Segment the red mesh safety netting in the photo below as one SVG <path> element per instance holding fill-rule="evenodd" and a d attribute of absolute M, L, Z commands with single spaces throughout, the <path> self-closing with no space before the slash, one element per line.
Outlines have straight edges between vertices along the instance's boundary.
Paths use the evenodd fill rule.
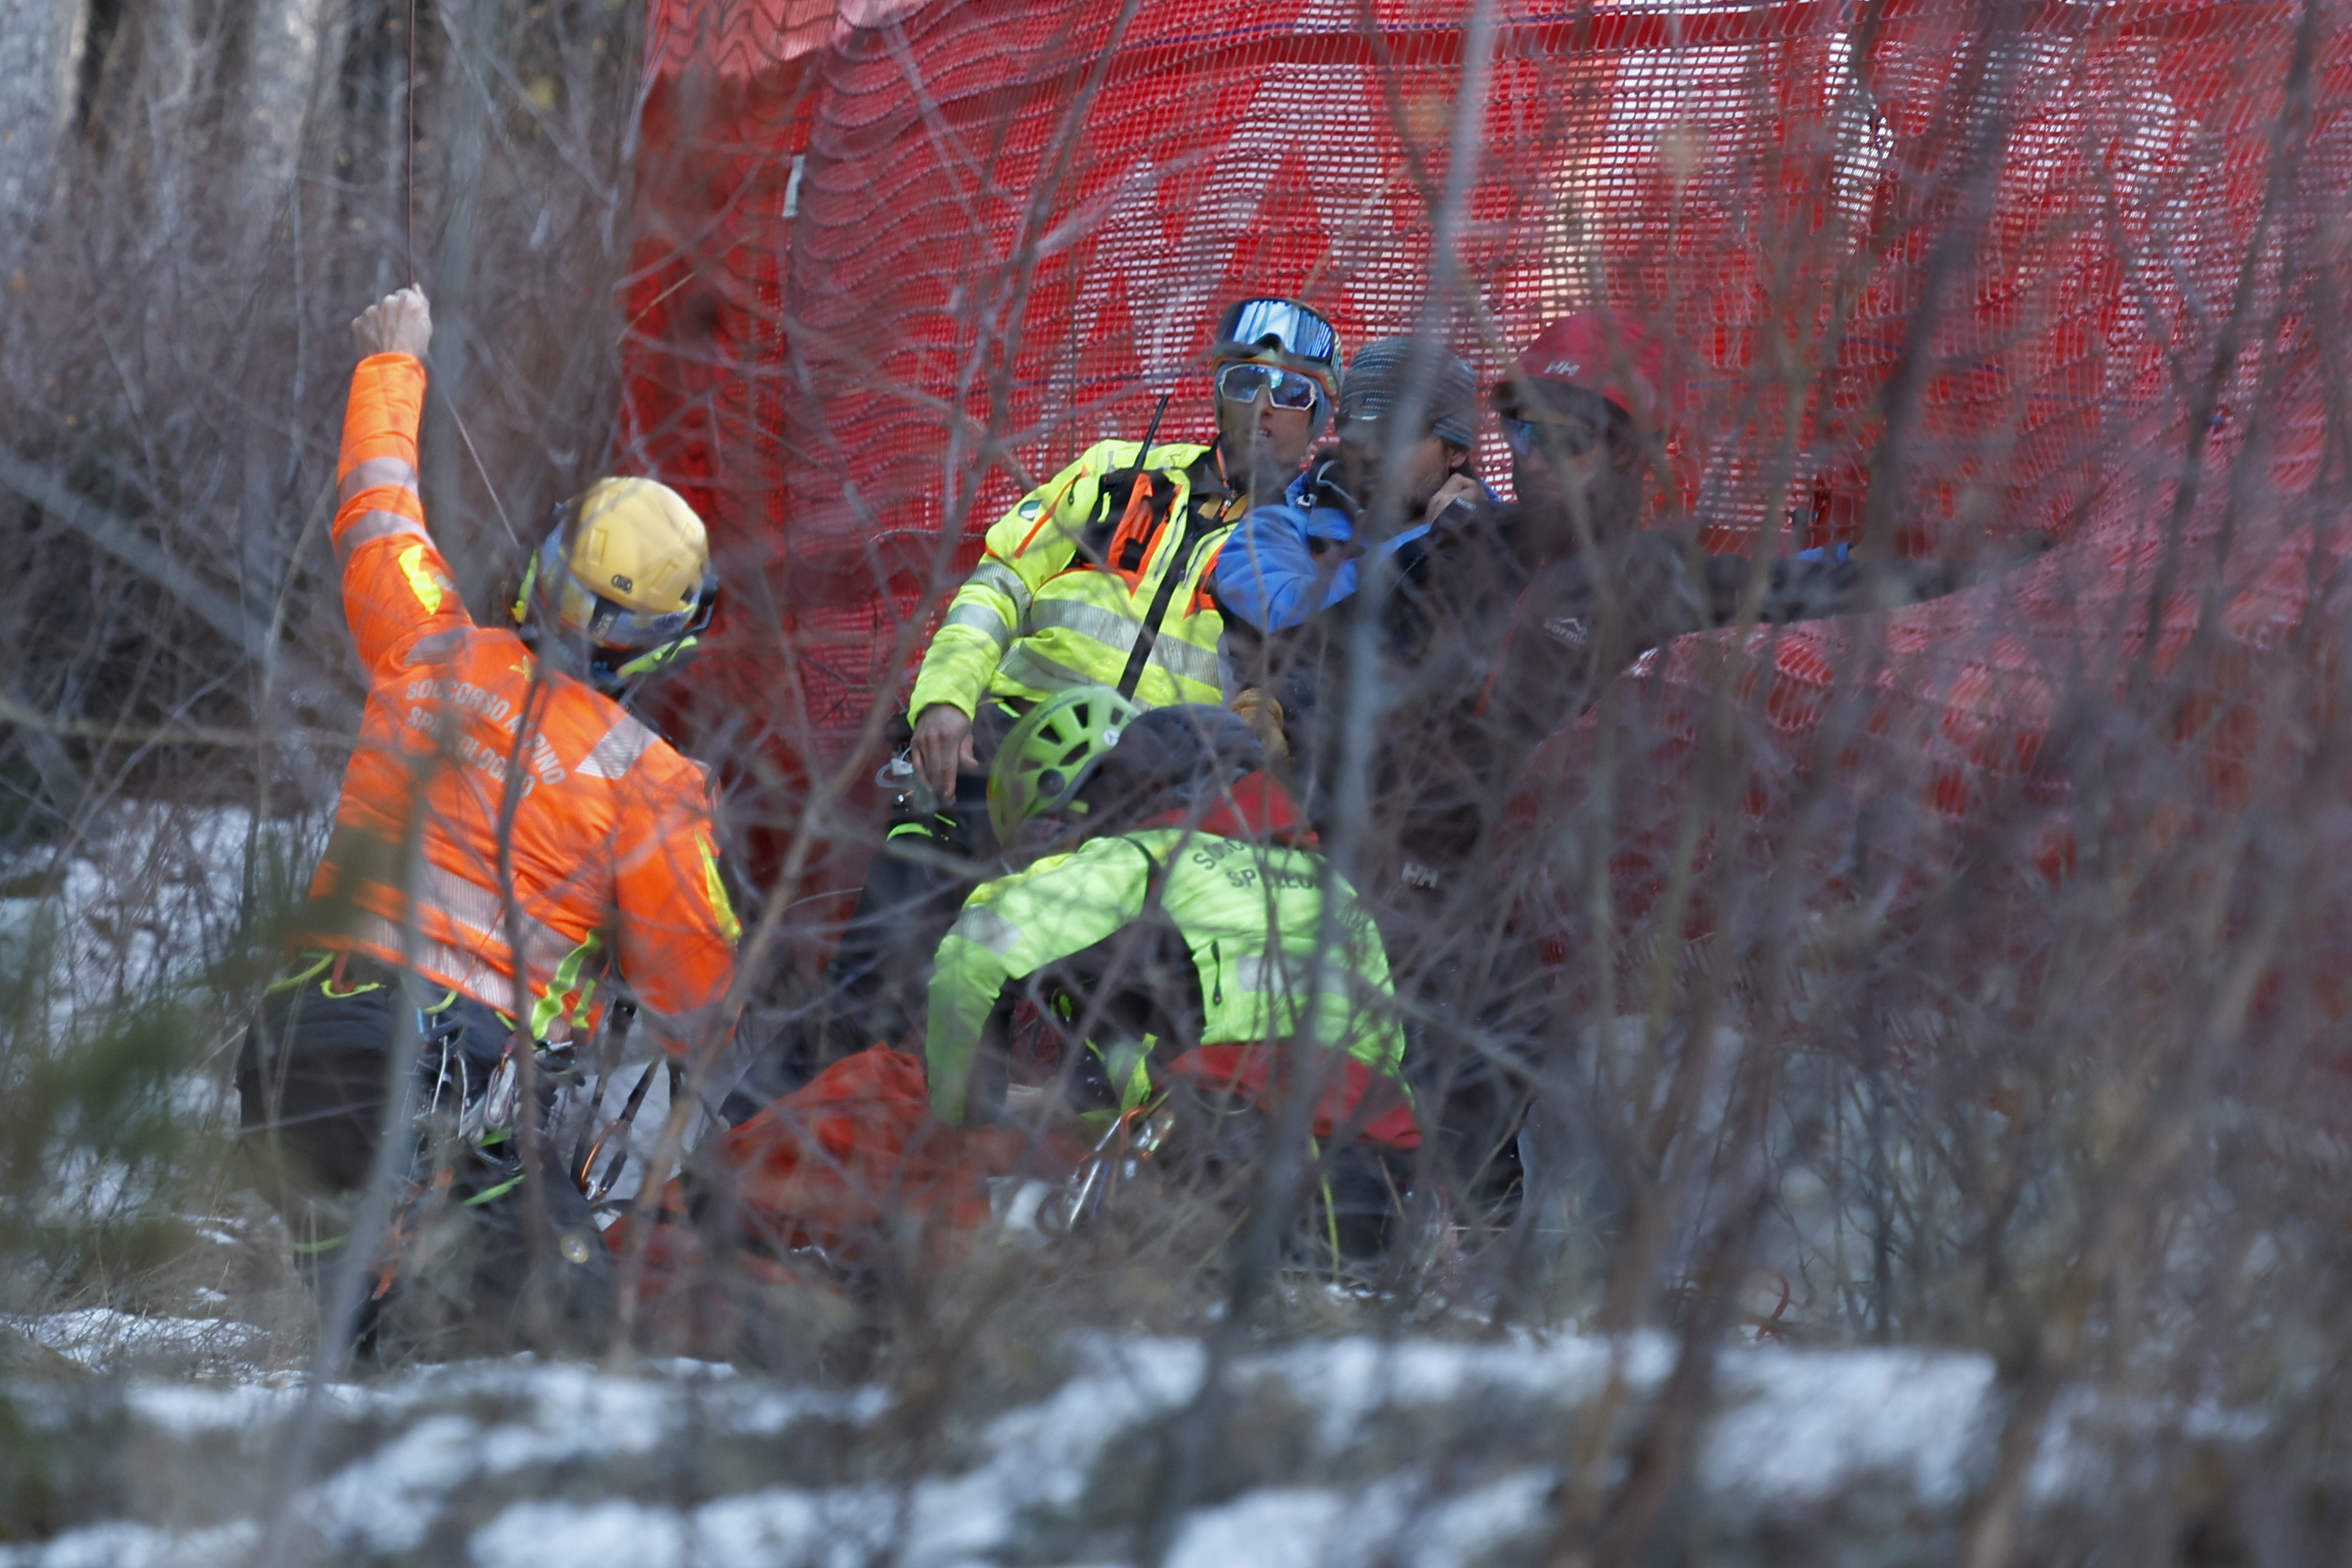
<path fill-rule="evenodd" d="M 2334 8 L 2204 3 L 1602 5 L 1582 11 L 1403 3 L 1017 5 L 992 0 L 853 5 L 667 0 L 652 8 L 625 437 L 627 461 L 681 481 L 712 521 L 739 589 L 702 678 L 713 698 L 767 717 L 772 746 L 827 759 L 898 684 L 981 531 L 1023 488 L 1106 433 L 1137 434 L 1165 390 L 1168 437 L 1203 437 L 1210 412 L 1201 363 L 1216 306 L 1241 292 L 1292 292 L 1331 312 L 1351 344 L 1430 321 L 1485 374 L 1556 314 L 1603 300 L 1667 321 L 1691 397 L 1672 447 L 1680 510 L 1717 551 L 1853 542 L 1916 555 L 1969 553 L 2043 530 L 2062 547 L 2002 584 L 1871 625 L 1678 645 L 1649 663 L 1640 742 L 1672 773 L 1717 653 L 1769 741 L 1748 792 L 1751 819 L 1822 768 L 1875 769 L 1948 820 L 2032 773 L 2062 695 L 2119 690 L 2197 646 L 2222 704 L 2302 609 L 2337 540 L 2317 504 L 2343 331 L 2313 281 L 2352 191 L 2352 58 Z M 1838 679 L 1871 693 L 1865 712 L 1823 730 Z M 1456 222 L 1438 235 L 1454 160 L 1475 153 Z M 1452 256 L 1458 286 L 1429 304 L 1433 254 Z M 1894 761 L 1863 757 L 1856 736 L 1885 736 Z"/>

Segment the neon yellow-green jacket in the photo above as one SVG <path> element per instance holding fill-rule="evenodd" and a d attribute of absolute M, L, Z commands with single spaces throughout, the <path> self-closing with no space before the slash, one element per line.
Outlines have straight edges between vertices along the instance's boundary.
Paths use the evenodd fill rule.
<path fill-rule="evenodd" d="M 1176 500 L 1130 572 L 1092 564 L 1079 552 L 1078 539 L 1096 516 L 1104 477 L 1136 462 L 1140 443 L 1105 440 L 1030 494 L 988 531 L 982 559 L 955 596 L 925 656 L 908 703 L 912 715 L 941 703 L 971 714 L 985 695 L 1036 700 L 1076 684 L 1118 687 L 1142 625 L 1155 603 L 1163 604 L 1160 631 L 1132 696 L 1145 707 L 1223 700 L 1217 669 L 1217 643 L 1223 625 L 1205 591 L 1218 552 L 1247 508 L 1244 499 L 1219 493 L 1194 496 L 1189 471 L 1209 456 L 1210 447 L 1190 444 L 1154 444 L 1148 469 L 1174 482 Z M 1117 525 L 1129 498 L 1112 496 L 1107 519 Z M 1160 592 L 1171 573 L 1179 574 L 1164 600 Z"/>
<path fill-rule="evenodd" d="M 1349 1052 L 1379 1074 L 1397 1075 L 1405 1046 L 1380 936 L 1342 881 L 1334 884 L 1347 901 L 1340 946 L 1318 968 L 1314 961 L 1321 927 L 1323 860 L 1310 852 L 1168 827 L 1101 837 L 978 888 L 940 948 L 930 986 L 926 1050 L 931 1105 L 941 1120 L 962 1123 L 984 1029 L 1006 986 L 1111 937 L 1148 914 L 1156 880 L 1160 909 L 1189 951 L 1199 985 L 1201 1039 L 1164 1042 L 1172 1054 L 1202 1044 L 1276 1042 L 1302 1036 Z"/>

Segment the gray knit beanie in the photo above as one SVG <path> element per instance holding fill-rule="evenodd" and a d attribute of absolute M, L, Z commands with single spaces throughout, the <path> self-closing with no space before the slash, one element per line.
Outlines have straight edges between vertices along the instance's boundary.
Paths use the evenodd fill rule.
<path fill-rule="evenodd" d="M 1381 420 L 1403 396 L 1415 343 L 1411 337 L 1393 337 L 1370 342 L 1359 350 L 1346 369 L 1339 394 L 1338 416 L 1339 424 Z M 1474 445 L 1477 402 L 1475 378 L 1466 362 L 1442 349 L 1425 353 L 1421 370 L 1430 379 L 1423 400 L 1425 431 L 1464 448 Z"/>

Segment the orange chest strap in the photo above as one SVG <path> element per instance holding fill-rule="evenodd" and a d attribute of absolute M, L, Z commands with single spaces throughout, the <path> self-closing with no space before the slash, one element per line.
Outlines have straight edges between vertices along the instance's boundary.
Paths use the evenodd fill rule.
<path fill-rule="evenodd" d="M 1139 592 L 1150 569 L 1150 549 L 1168 536 L 1164 517 L 1155 515 L 1140 524 L 1137 522 L 1138 501 L 1132 498 L 1103 567 L 1120 578 L 1131 595 Z M 1195 585 L 1182 613 L 1188 617 L 1213 608 L 1211 589 L 1215 566 L 1226 541 L 1220 539 L 1194 566 L 1185 562 L 1171 565 L 1171 572 L 1181 566 L 1194 577 Z M 1128 538 L 1130 526 L 1137 528 L 1143 545 L 1133 552 L 1134 569 L 1122 569 L 1129 558 L 1120 541 Z M 1223 524 L 1230 500 L 1216 508 L 1213 524 Z M 1199 509 L 1203 514 L 1212 510 L 1203 503 Z M 1144 487 L 1139 479 L 1138 491 Z"/>
<path fill-rule="evenodd" d="M 1119 522 L 1103 553 L 1103 567 L 1125 582 L 1130 595 L 1138 591 L 1147 572 L 1152 548 L 1162 531 L 1165 519 L 1173 507 L 1173 495 L 1163 504 L 1158 492 L 1158 482 L 1169 482 L 1149 472 L 1138 472 Z"/>
<path fill-rule="evenodd" d="M 1214 609 L 1212 589 L 1215 572 L 1225 541 L 1222 540 L 1208 552 L 1198 572 L 1195 589 L 1185 611 L 1187 618 Z"/>

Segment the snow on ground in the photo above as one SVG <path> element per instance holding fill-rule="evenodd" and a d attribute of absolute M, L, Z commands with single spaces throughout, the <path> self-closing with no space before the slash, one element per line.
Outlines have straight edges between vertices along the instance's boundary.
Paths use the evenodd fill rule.
<path fill-rule="evenodd" d="M 155 1000 L 197 981 L 246 917 L 248 889 L 299 879 L 314 862 L 323 839 L 324 818 L 268 822 L 257 834 L 251 811 L 233 806 L 194 808 L 158 803 L 124 803 L 62 843 L 37 847 L 0 864 L 0 973 L 16 975 L 37 952 L 47 960 L 40 974 L 27 977 L 46 988 L 49 1026 L 59 1038 L 103 1022 L 121 1004 Z"/>
<path fill-rule="evenodd" d="M 249 1369 L 248 1355 L 259 1347 L 266 1331 L 234 1320 L 138 1315 L 106 1307 L 60 1312 L 0 1317 L 0 1327 L 13 1330 L 81 1365 L 98 1370 L 163 1359 L 180 1363 L 221 1363 L 240 1371 Z"/>
<path fill-rule="evenodd" d="M 278 1521 L 294 1562 L 628 1564 L 647 1568 L 1118 1563 L 1135 1561 L 1165 1434 L 1198 1394 L 1207 1358 L 1198 1341 L 1093 1334 L 1063 1342 L 1058 1379 L 997 1412 L 961 1412 L 912 1431 L 888 1390 L 814 1390 L 690 1362 L 659 1364 L 629 1375 L 525 1359 L 430 1367 L 323 1391 L 303 1478 Z M 1259 1352 L 1234 1364 L 1194 1499 L 1170 1535 L 1172 1568 L 1248 1568 L 1386 1561 L 1463 1567 L 1526 1560 L 1545 1537 L 1576 1425 L 1614 1376 L 1637 1412 L 1672 1370 L 1677 1346 L 1658 1335 L 1613 1341 L 1571 1335 L 1488 1343 L 1346 1339 Z M 1882 1547 L 1851 1562 L 1936 1556 L 1986 1470 L 2004 1406 L 1990 1362 L 1978 1354 L 1895 1350 L 1802 1351 L 1766 1347 L 1727 1350 L 1683 1527 L 1718 1563 L 1773 1562 L 1807 1539 Z M 248 1561 L 270 1528 L 270 1476 L 284 1476 L 306 1391 L 294 1384 L 165 1384 L 130 1381 L 110 1422 L 80 1414 L 56 1390 L 17 1385 L 18 1415 L 68 1453 L 93 1429 L 108 1434 L 112 1505 L 40 1543 L 0 1549 L 7 1568 L 100 1563 L 204 1568 Z M 2079 1405 L 2045 1445 L 2037 1497 L 2085 1506 L 2121 1442 L 2146 1441 L 2158 1425 Z M 68 1325 L 29 1326 L 46 1343 L 74 1343 Z"/>
<path fill-rule="evenodd" d="M 270 1365 L 268 1331 L 231 1320 L 93 1310 L 0 1318 L 0 1331 L 93 1373 L 79 1383 L 0 1383 L 1 1412 L 34 1441 L 0 1460 L 53 1464 L 60 1513 L 51 1540 L 0 1547 L 0 1568 L 204 1568 L 250 1561 L 275 1526 L 289 1562 L 562 1563 L 761 1568 L 1121 1563 L 1136 1561 L 1171 1426 L 1198 1395 L 1207 1358 L 1198 1341 L 1095 1335 L 1064 1340 L 1056 1374 L 995 1407 L 911 1420 L 887 1389 L 820 1390 L 686 1363 L 619 1374 L 524 1360 L 430 1367 L 321 1391 L 305 1423 L 305 1385 Z M 1166 1533 L 1173 1568 L 1387 1562 L 1475 1568 L 1532 1560 L 1553 1525 L 1564 1463 L 1613 1379 L 1628 1395 L 1616 1445 L 1671 1372 L 1678 1348 L 1662 1336 L 1612 1341 L 1570 1334 L 1490 1342 L 1324 1340 L 1259 1352 L 1230 1367 L 1190 1506 Z M 1678 1530 L 1710 1563 L 1938 1560 L 1989 1467 L 2007 1404 L 1983 1356 L 1914 1350 L 1797 1350 L 1768 1345 L 1725 1350 Z M 61 1039 L 102 1019 L 115 1001 L 196 984 L 246 914 L 248 847 L 262 842 L 280 876 L 308 870 L 310 826 L 253 834 L 246 813 L 126 807 L 90 840 L 1 868 L 0 973 L 47 941 L 48 1015 Z M 2032 1475 L 2036 1505 L 2091 1509 L 2155 1440 L 2252 1444 L 2263 1424 L 2246 1414 L 2127 1408 L 2084 1394 L 2065 1399 Z M 102 1190 L 110 1173 L 58 1166 L 52 1194 Z M 216 1289 L 180 1311 L 230 1305 Z M 157 1381 L 196 1369 L 217 1382 Z"/>

